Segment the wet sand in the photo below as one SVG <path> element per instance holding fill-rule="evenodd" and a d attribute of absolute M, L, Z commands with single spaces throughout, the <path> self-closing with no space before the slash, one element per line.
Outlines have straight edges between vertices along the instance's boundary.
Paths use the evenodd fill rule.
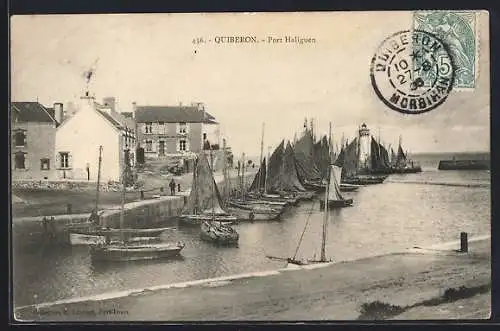
<path fill-rule="evenodd" d="M 317 268 L 280 271 L 266 276 L 242 278 L 195 285 L 186 287 L 149 291 L 113 299 L 59 304 L 45 307 L 27 307 L 16 310 L 17 320 L 54 321 L 209 321 L 234 320 L 350 320 L 359 319 L 361 304 L 377 301 L 404 307 L 442 296 L 445 290 L 449 288 L 485 286 L 491 284 L 491 270 L 490 239 L 469 243 L 469 254 L 457 253 L 451 250 L 413 250 L 409 252 L 368 258 L 354 261 L 337 263 Z M 410 309 L 391 319 L 422 319 L 475 318 L 479 318 L 491 309 L 489 300 L 483 300 L 489 295 L 483 294 L 463 301 L 477 300 L 475 305 L 454 302 L 445 304 L 448 308 L 440 310 L 436 307 L 419 307 Z"/>

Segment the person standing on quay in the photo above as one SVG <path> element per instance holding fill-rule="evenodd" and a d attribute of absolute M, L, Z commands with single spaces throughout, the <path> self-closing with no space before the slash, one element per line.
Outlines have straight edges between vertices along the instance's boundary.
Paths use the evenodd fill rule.
<path fill-rule="evenodd" d="M 170 189 L 171 193 L 171 195 L 175 195 L 175 190 L 176 184 L 173 178 L 172 178 L 169 184 Z"/>

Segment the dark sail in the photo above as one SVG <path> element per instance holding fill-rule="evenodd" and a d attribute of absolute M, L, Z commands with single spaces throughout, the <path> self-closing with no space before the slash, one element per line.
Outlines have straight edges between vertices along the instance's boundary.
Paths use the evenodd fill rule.
<path fill-rule="evenodd" d="M 343 158 L 342 173 L 342 177 L 345 178 L 354 177 L 358 175 L 359 156 L 358 151 L 358 138 L 356 137 L 343 151 L 344 153 Z"/>
<path fill-rule="evenodd" d="M 260 167 L 257 173 L 254 178 L 252 183 L 249 189 L 250 192 L 263 192 L 265 191 L 266 171 L 266 158 L 264 158 Z"/>
<path fill-rule="evenodd" d="M 382 145 L 380 145 L 381 153 L 382 162 L 385 168 L 388 169 L 392 166 L 391 165 L 388 152 L 386 148 Z"/>
<path fill-rule="evenodd" d="M 323 138 L 314 145 L 314 150 L 315 162 L 320 174 L 321 178 L 325 179 L 327 178 L 330 165 L 331 161 L 329 152 L 330 154 L 328 143 L 328 138 L 324 135 Z"/>
<path fill-rule="evenodd" d="M 305 191 L 297 172 L 297 165 L 292 146 L 288 143 L 285 149 L 284 146 L 284 140 L 278 147 L 272 155 L 270 159 L 267 187 L 269 192 L 275 192 L 286 191 L 288 192 Z"/>
<path fill-rule="evenodd" d="M 402 167 L 406 166 L 406 162 L 407 160 L 405 153 L 404 153 L 402 148 L 399 144 L 398 151 L 396 158 L 396 166 L 401 167 Z"/>
<path fill-rule="evenodd" d="M 390 169 L 390 165 L 388 153 L 386 149 L 372 137 L 371 142 L 371 162 L 372 170 L 378 171 L 382 170 L 383 171 Z"/>
<path fill-rule="evenodd" d="M 207 158 L 204 153 L 201 153 L 195 161 L 193 176 L 193 181 L 191 191 L 182 213 L 183 215 L 191 214 L 212 213 L 213 210 L 217 214 L 225 213 L 222 207 L 223 205 L 221 196 L 218 188 L 216 184 Z"/>
<path fill-rule="evenodd" d="M 298 165 L 298 171 L 301 178 L 305 180 L 312 181 L 320 179 L 321 175 L 315 163 L 314 150 L 314 139 L 311 131 L 306 129 L 303 135 L 295 144 L 293 148 L 295 158 Z"/>

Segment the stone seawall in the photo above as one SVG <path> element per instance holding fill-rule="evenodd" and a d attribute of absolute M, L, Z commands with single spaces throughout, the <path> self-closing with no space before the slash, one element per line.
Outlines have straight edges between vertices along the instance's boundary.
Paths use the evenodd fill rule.
<path fill-rule="evenodd" d="M 87 228 L 88 226 L 87 221 L 90 214 L 59 215 L 48 217 L 53 219 L 45 228 L 42 221 L 44 216 L 35 217 L 15 218 L 12 223 L 12 242 L 14 247 L 19 248 L 31 248 L 36 249 L 41 245 L 50 245 L 69 244 L 69 230 Z M 133 202 L 125 205 L 124 222 L 125 227 L 134 227 L 157 226 L 161 224 L 173 224 L 173 218 L 179 215 L 184 205 L 186 196 L 163 196 L 155 199 L 151 199 Z M 101 217 L 105 225 L 115 228 L 119 227 L 120 221 L 120 211 L 118 205 L 116 209 L 106 210 L 102 213 Z"/>
<path fill-rule="evenodd" d="M 12 223 L 12 243 L 14 248 L 31 249 L 36 249 L 42 245 L 69 245 L 69 230 L 89 227 L 87 221 L 90 213 L 78 214 L 47 216 L 54 219 L 45 229 L 43 225 L 43 216 L 29 217 L 13 218 Z M 124 223 L 125 227 L 137 228 L 150 226 L 157 227 L 164 225 L 169 226 L 174 224 L 176 218 L 180 215 L 190 191 L 185 191 L 176 196 L 162 196 L 151 199 L 136 201 L 125 204 Z M 101 217 L 104 225 L 118 229 L 120 222 L 120 206 L 111 209 L 107 209 L 102 212 Z M 247 179 L 244 184 L 248 187 L 252 181 L 254 173 L 246 173 Z M 219 186 L 222 182 L 222 176 L 216 174 L 214 177 Z M 237 179 L 231 178 L 232 187 L 236 187 Z"/>

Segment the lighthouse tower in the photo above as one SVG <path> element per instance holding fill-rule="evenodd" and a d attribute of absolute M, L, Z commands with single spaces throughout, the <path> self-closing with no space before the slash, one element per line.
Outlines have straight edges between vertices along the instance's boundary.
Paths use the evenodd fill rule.
<path fill-rule="evenodd" d="M 371 167 L 371 148 L 370 131 L 364 122 L 359 129 L 359 168 L 369 170 Z"/>

